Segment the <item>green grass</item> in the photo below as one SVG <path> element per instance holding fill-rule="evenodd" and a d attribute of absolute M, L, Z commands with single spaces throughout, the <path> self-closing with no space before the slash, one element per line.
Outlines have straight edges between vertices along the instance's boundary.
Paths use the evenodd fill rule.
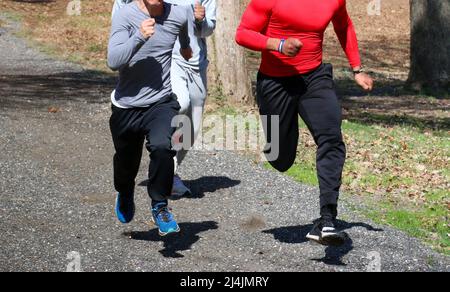
<path fill-rule="evenodd" d="M 448 212 L 446 208 L 435 205 L 428 207 L 419 207 L 415 209 L 407 209 L 394 204 L 382 203 L 377 206 L 363 212 L 368 217 L 375 222 L 381 224 L 387 224 L 404 231 L 411 236 L 421 239 L 425 242 L 430 245 L 436 250 L 446 255 L 450 256 L 450 242 L 449 235 L 450 229 L 448 225 L 445 221 L 445 217 L 448 216 Z"/>
<path fill-rule="evenodd" d="M 396 227 L 399 229 L 403 230 L 412 236 L 417 237 L 426 237 L 426 232 L 422 225 L 422 220 L 421 216 L 410 211 L 404 210 L 393 210 L 391 209 L 386 212 L 382 217 L 378 217 L 380 222 L 384 222 L 383 221 Z M 376 219 L 375 215 L 373 218 Z"/>
<path fill-rule="evenodd" d="M 318 185 L 318 180 L 315 167 L 314 165 L 299 165 L 298 167 L 290 168 L 292 169 L 288 170 L 286 174 L 293 177 L 298 181 L 309 185 Z"/>
<path fill-rule="evenodd" d="M 300 165 L 296 165 L 290 169 L 286 172 L 287 175 L 292 177 L 293 178 L 297 181 L 301 183 L 309 185 L 316 186 L 318 185 L 318 180 L 315 168 L 315 166 L 311 164 L 312 165 L 306 165 L 302 164 Z M 275 170 L 269 163 L 265 163 L 265 167 L 272 170 Z"/>

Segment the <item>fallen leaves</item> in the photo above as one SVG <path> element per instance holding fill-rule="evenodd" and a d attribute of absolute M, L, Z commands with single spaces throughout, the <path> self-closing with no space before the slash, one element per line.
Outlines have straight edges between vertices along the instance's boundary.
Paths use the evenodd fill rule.
<path fill-rule="evenodd" d="M 60 112 L 60 108 L 56 107 L 52 107 L 54 106 L 48 108 L 48 110 L 49 113 L 56 113 Z"/>
<path fill-rule="evenodd" d="M 359 127 L 352 129 L 351 124 L 349 129 L 344 131 L 344 137 L 347 147 L 347 161 L 343 176 L 344 180 L 343 191 L 358 195 L 365 194 L 381 197 L 415 205 L 422 205 L 428 202 L 428 195 L 437 191 L 450 190 L 450 181 L 444 170 L 448 170 L 449 160 L 449 150 L 442 141 L 446 139 L 450 142 L 450 137 L 442 137 L 438 135 L 428 135 L 399 127 L 385 127 L 379 126 L 363 128 Z M 301 133 L 302 140 L 299 151 L 302 155 L 297 158 L 297 164 L 306 164 L 315 159 L 315 152 L 316 148 L 313 139 L 307 130 L 303 129 Z M 450 209 L 450 204 L 445 201 L 446 207 Z M 371 132 L 374 127 L 377 131 Z"/>

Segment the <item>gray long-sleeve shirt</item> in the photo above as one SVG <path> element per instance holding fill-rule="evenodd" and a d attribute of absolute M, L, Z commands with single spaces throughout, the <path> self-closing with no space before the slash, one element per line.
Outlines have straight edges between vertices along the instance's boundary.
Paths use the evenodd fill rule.
<path fill-rule="evenodd" d="M 164 3 L 164 12 L 162 16 L 156 18 L 155 33 L 152 37 L 146 40 L 140 31 L 141 23 L 151 17 L 139 8 L 136 1 L 126 5 L 113 16 L 111 34 L 108 49 L 108 66 L 113 70 L 119 70 L 119 82 L 116 88 L 114 98 L 115 104 L 123 108 L 147 107 L 163 98 L 172 94 L 170 72 L 173 49 L 179 36 L 181 47 L 185 48 L 189 47 L 188 23 L 193 17 L 192 10 L 185 6 Z"/>

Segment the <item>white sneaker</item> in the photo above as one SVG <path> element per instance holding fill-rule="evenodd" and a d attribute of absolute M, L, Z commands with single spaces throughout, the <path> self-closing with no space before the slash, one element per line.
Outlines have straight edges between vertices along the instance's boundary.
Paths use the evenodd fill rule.
<path fill-rule="evenodd" d="M 191 190 L 185 186 L 181 179 L 178 175 L 175 175 L 174 178 L 173 186 L 172 195 L 173 198 L 178 199 L 185 196 L 188 196 L 192 195 Z"/>

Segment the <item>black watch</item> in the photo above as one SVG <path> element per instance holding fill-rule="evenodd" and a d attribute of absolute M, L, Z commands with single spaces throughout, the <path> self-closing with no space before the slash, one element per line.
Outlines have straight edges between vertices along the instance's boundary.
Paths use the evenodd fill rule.
<path fill-rule="evenodd" d="M 353 70 L 353 74 L 355 75 L 359 74 L 364 73 L 366 72 L 364 68 L 362 67 L 358 70 Z"/>

